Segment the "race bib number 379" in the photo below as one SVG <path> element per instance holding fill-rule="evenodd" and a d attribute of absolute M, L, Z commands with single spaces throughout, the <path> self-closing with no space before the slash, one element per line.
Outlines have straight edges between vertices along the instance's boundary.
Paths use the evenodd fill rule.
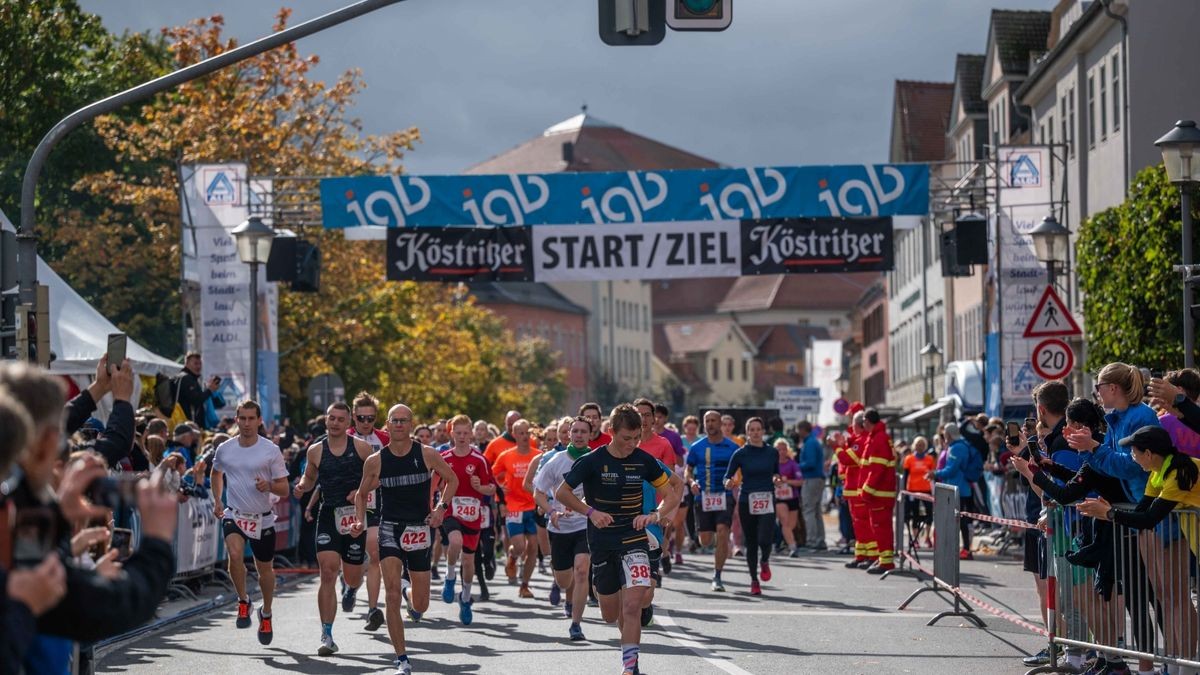
<path fill-rule="evenodd" d="M 702 511 L 707 512 L 724 511 L 726 507 L 726 494 L 723 492 L 704 492 L 702 495 Z"/>

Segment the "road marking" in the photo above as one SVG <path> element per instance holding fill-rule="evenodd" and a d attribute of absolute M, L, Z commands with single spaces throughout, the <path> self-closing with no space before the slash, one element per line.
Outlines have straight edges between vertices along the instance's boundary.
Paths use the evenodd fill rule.
<path fill-rule="evenodd" d="M 655 623 L 664 627 L 667 634 L 678 643 L 691 651 L 700 658 L 717 668 L 731 675 L 754 675 L 725 659 L 717 657 L 714 653 L 706 648 L 700 643 L 684 634 L 670 616 L 669 612 L 662 610 L 655 615 Z"/>
<path fill-rule="evenodd" d="M 918 618 L 923 619 L 920 608 L 910 610 L 878 612 L 846 610 L 825 610 L 815 609 L 811 610 L 729 609 L 689 609 L 686 613 L 709 616 L 740 615 L 791 616 L 826 617 L 882 618 L 905 619 L 911 619 Z M 1030 616 L 1039 610 L 1031 610 L 1022 614 Z"/>

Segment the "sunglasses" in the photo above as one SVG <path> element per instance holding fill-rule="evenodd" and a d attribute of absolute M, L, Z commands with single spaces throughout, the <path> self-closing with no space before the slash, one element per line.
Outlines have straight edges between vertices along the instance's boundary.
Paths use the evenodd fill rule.
<path fill-rule="evenodd" d="M 1094 384 L 1094 392 L 1099 393 L 1101 387 L 1108 385 L 1113 383 L 1102 382 L 1098 382 Z"/>
<path fill-rule="evenodd" d="M 373 415 L 356 415 L 355 418 L 358 422 L 364 423 L 369 422 L 374 422 L 377 416 Z"/>

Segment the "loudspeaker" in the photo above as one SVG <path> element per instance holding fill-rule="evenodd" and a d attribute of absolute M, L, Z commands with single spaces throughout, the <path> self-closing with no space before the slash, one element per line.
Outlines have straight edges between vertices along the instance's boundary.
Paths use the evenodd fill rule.
<path fill-rule="evenodd" d="M 321 254 L 318 247 L 303 239 L 296 241 L 295 278 L 292 282 L 291 289 L 298 292 L 319 292 L 320 284 Z"/>
<path fill-rule="evenodd" d="M 268 282 L 292 281 L 296 278 L 297 266 L 297 237 L 284 235 L 275 237 L 272 242 L 271 249 L 266 268 L 266 278 Z"/>
<path fill-rule="evenodd" d="M 972 270 L 970 266 L 960 264 L 957 258 L 958 247 L 955 230 L 950 230 L 941 233 L 939 237 L 940 254 L 943 277 L 963 277 L 972 275 Z"/>
<path fill-rule="evenodd" d="M 954 235 L 956 246 L 956 261 L 958 265 L 988 264 L 987 227 L 987 220 L 976 214 L 967 214 L 956 219 L 954 226 Z"/>

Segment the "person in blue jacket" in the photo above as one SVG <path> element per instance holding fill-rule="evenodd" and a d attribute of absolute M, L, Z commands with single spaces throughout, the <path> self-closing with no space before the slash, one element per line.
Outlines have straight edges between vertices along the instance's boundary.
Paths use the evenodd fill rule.
<path fill-rule="evenodd" d="M 1110 411 L 1105 416 L 1108 432 L 1103 443 L 1098 443 L 1086 429 L 1067 434 L 1068 445 L 1083 453 L 1083 463 L 1089 464 L 1102 473 L 1120 479 L 1129 502 L 1136 504 L 1141 501 L 1149 476 L 1133 459 L 1128 448 L 1118 445 L 1120 439 L 1132 436 L 1133 432 L 1145 426 L 1161 426 L 1153 409 L 1142 401 L 1146 385 L 1139 369 L 1125 363 L 1110 363 L 1100 370 L 1095 385 L 1095 390 L 1101 406 Z"/>
<path fill-rule="evenodd" d="M 958 488 L 961 511 L 974 511 L 975 507 L 971 483 L 967 473 L 971 471 L 978 453 L 962 436 L 959 426 L 955 423 L 947 423 L 942 433 L 949 444 L 944 467 L 933 473 L 936 481 L 953 485 Z M 960 531 L 962 543 L 960 559 L 972 559 L 970 521 L 966 518 L 960 518 Z"/>

